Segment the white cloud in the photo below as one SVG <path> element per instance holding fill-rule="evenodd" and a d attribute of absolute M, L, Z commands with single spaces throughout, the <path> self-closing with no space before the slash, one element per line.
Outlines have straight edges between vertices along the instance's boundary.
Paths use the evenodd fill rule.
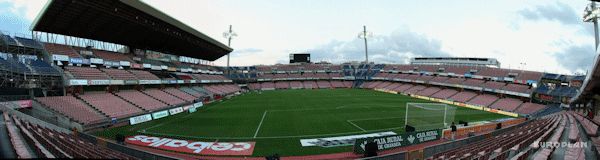
<path fill-rule="evenodd" d="M 580 21 L 579 13 L 588 2 L 564 0 L 560 2 L 514 0 L 486 2 L 477 1 L 437 2 L 435 6 L 428 2 L 400 1 L 374 1 L 368 4 L 361 1 L 268 1 L 184 1 L 143 0 L 147 3 L 221 42 L 227 42 L 221 35 L 231 23 L 239 36 L 232 41 L 232 47 L 236 49 L 232 54 L 232 65 L 274 64 L 287 61 L 289 53 L 302 52 L 313 52 L 313 60 L 342 61 L 364 59 L 363 41 L 355 37 L 365 23 L 377 36 L 369 40 L 370 60 L 380 63 L 406 63 L 409 58 L 417 56 L 458 56 L 498 58 L 505 68 L 519 68 L 521 63 L 526 63 L 525 69 L 532 70 L 565 73 L 580 71 L 586 66 L 573 66 L 573 62 L 565 62 L 564 56 L 574 52 L 589 52 L 585 48 L 593 44 L 593 38 L 590 34 L 591 26 Z M 45 4 L 47 0 L 0 0 L 0 3 L 11 3 L 9 11 L 28 20 L 32 21 Z M 213 62 L 218 65 L 226 65 L 226 56 Z"/>

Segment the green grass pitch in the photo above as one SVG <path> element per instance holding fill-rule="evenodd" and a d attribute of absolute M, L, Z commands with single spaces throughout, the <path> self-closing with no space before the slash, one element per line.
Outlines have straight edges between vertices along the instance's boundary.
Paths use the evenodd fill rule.
<path fill-rule="evenodd" d="M 117 132 L 126 135 L 140 134 L 167 137 L 177 137 L 181 139 L 213 141 L 256 141 L 253 157 L 271 155 L 276 153 L 283 156 L 304 155 L 344 152 L 352 151 L 352 146 L 327 148 L 319 147 L 302 147 L 299 139 L 314 138 L 320 138 L 388 131 L 399 133 L 403 132 L 404 116 L 406 103 L 433 103 L 428 101 L 400 95 L 360 89 L 321 89 L 317 90 L 285 90 L 253 92 L 232 98 L 227 100 L 206 105 L 194 113 L 184 113 L 132 126 L 125 126 L 94 133 L 99 136 L 112 139 Z M 455 122 L 461 120 L 471 122 L 507 118 L 507 116 L 460 107 L 456 107 Z"/>

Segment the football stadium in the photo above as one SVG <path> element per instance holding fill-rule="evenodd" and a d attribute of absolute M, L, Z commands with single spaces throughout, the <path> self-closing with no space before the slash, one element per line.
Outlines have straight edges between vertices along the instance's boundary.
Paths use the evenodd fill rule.
<path fill-rule="evenodd" d="M 0 159 L 65 158 L 76 159 L 306 159 L 600 159 L 600 112 L 600 52 L 595 51 L 585 74 L 570 74 L 526 69 L 503 66 L 497 57 L 445 56 L 414 56 L 406 63 L 383 63 L 369 55 L 367 39 L 372 37 L 364 25 L 359 37 L 361 45 L 354 47 L 364 53 L 364 58 L 339 62 L 317 61 L 311 53 L 279 53 L 289 58 L 289 63 L 241 65 L 230 65 L 228 56 L 237 50 L 229 45 L 236 34 L 231 27 L 223 34 L 226 44 L 144 2 L 136 0 L 48 0 L 31 24 L 27 34 L 0 31 Z M 599 41 L 597 23 L 600 10 L 591 1 L 577 22 L 594 28 L 596 49 Z M 227 58 L 227 65 L 215 65 L 214 61 Z"/>

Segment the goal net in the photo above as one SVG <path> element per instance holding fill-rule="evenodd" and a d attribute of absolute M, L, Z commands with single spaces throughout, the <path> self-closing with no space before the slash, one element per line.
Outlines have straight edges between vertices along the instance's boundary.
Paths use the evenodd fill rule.
<path fill-rule="evenodd" d="M 406 103 L 405 121 L 405 125 L 409 125 L 415 128 L 416 131 L 425 130 L 437 129 L 450 127 L 451 123 L 454 121 L 455 115 L 456 107 L 450 106 L 445 104 L 437 103 Z"/>

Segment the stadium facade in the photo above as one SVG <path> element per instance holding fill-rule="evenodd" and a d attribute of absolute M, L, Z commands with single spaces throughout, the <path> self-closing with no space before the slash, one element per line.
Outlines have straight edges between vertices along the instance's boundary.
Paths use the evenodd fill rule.
<path fill-rule="evenodd" d="M 344 88 L 367 89 L 408 96 L 420 99 L 511 116 L 514 120 L 461 128 L 458 135 L 464 138 L 458 141 L 437 141 L 381 152 L 387 158 L 402 159 L 409 157 L 442 159 L 463 158 L 549 158 L 555 149 L 529 146 L 541 141 L 559 141 L 560 137 L 565 136 L 572 142 L 591 142 L 592 149 L 566 148 L 564 158 L 580 158 L 597 157 L 600 143 L 597 132 L 600 121 L 598 117 L 598 57 L 591 73 L 586 76 L 576 76 L 501 68 L 494 58 L 478 59 L 468 63 L 460 59 L 438 57 L 414 60 L 412 64 L 366 64 L 362 63 L 324 64 L 305 63 L 301 64 L 248 66 L 230 68 L 206 65 L 203 61 L 213 61 L 231 52 L 231 48 L 141 2 L 133 0 L 118 0 L 96 1 L 88 0 L 70 1 L 50 0 L 33 24 L 31 37 L 12 36 L 8 33 L 0 33 L 0 61 L 2 112 L 0 128 L 3 158 L 106 158 L 129 159 L 176 159 L 181 157 L 164 152 L 119 144 L 123 139 L 111 140 L 95 137 L 91 133 L 121 126 L 133 125 L 185 112 L 193 112 L 201 106 L 224 100 L 251 91 L 302 89 L 327 89 Z M 339 154 L 321 158 L 361 158 L 359 154 Z M 592 155 L 579 156 L 585 151 L 594 151 Z M 224 71 L 231 71 L 231 75 L 224 75 Z M 568 135 L 562 135 L 564 130 L 569 130 Z M 410 152 L 420 150 L 419 154 Z"/>

